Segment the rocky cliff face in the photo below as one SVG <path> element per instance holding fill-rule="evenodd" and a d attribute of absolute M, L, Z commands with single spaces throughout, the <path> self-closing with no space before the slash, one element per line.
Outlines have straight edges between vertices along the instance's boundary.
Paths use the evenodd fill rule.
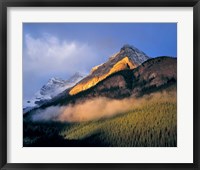
<path fill-rule="evenodd" d="M 105 97 L 119 99 L 132 96 L 138 97 L 147 94 L 171 87 L 176 88 L 177 78 L 177 59 L 170 57 L 160 57 L 156 58 L 150 59 L 134 69 L 125 69 L 112 74 L 91 88 L 78 94 L 74 95 L 77 101 L 81 99 L 82 100 L 86 100 L 89 98 L 100 97 Z"/>
<path fill-rule="evenodd" d="M 109 59 L 106 63 L 96 66 L 91 70 L 91 74 L 84 78 L 81 82 L 71 89 L 70 94 L 70 95 L 74 95 L 84 90 L 86 90 L 92 87 L 98 83 L 99 82 L 103 80 L 110 75 L 121 70 L 128 69 L 133 69 L 135 68 L 145 61 L 149 59 L 149 57 L 143 52 L 132 46 L 128 45 L 124 45 L 121 49 L 120 52 L 117 53 L 111 57 Z"/>

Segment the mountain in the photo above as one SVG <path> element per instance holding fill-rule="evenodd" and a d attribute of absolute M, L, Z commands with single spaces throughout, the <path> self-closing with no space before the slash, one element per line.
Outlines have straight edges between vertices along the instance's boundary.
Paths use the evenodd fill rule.
<path fill-rule="evenodd" d="M 150 58 L 146 54 L 135 47 L 133 46 L 128 45 L 124 45 L 119 52 L 112 56 L 111 56 L 107 62 L 100 65 L 96 66 L 93 68 L 92 69 L 90 75 L 89 75 L 83 79 L 75 86 L 69 91 L 70 95 L 74 95 L 84 90 L 86 90 L 97 84 L 99 82 L 103 80 L 110 75 L 121 70 L 123 70 L 127 68 L 133 69 L 135 68 Z"/>
<path fill-rule="evenodd" d="M 109 58 L 107 62 L 100 65 L 92 69 L 90 74 L 84 78 L 72 87 L 65 90 L 54 97 L 50 100 L 44 102 L 40 107 L 42 109 L 46 108 L 50 106 L 63 105 L 73 104 L 85 101 L 98 97 L 104 97 L 114 99 L 122 99 L 128 97 L 142 97 L 143 95 L 168 89 L 176 89 L 177 77 L 177 59 L 172 57 L 162 56 L 164 57 L 151 58 L 133 46 L 126 45 L 121 48 L 120 52 Z M 34 110 L 30 114 L 34 114 Z"/>
<path fill-rule="evenodd" d="M 84 100 L 90 99 L 96 97 L 106 97 L 116 99 L 120 99 L 132 96 L 136 97 L 140 97 L 146 94 L 149 94 L 153 92 L 157 92 L 166 89 L 172 88 L 176 88 L 177 78 L 177 59 L 170 57 L 166 57 L 162 56 L 164 57 L 159 57 L 150 59 L 146 61 L 136 68 L 134 69 L 127 68 L 114 73 L 110 75 L 106 78 L 98 83 L 94 86 L 73 96 L 69 96 L 67 101 L 77 102 L 81 100 L 86 101 Z"/>
<path fill-rule="evenodd" d="M 35 93 L 34 97 L 30 100 L 26 101 L 24 108 L 38 106 L 36 105 L 40 105 L 45 102 L 53 98 L 59 94 L 60 93 L 69 88 L 73 86 L 83 78 L 84 76 L 77 72 L 67 80 L 64 80 L 60 78 L 54 77 L 48 80 L 48 82 L 44 85 L 42 87 L 39 91 Z"/>
<path fill-rule="evenodd" d="M 83 78 L 83 74 L 82 76 L 81 74 L 77 72 L 78 73 L 76 73 L 67 80 L 63 80 L 59 78 L 53 78 L 49 79 L 49 80 L 46 85 L 43 86 L 37 94 L 37 99 L 41 100 L 50 99 L 54 97 L 64 90 L 69 88 L 73 86 Z"/>
<path fill-rule="evenodd" d="M 95 85 L 74 95 L 70 95 L 69 93 L 71 89 L 70 88 L 64 91 L 57 96 L 42 105 L 41 108 L 45 108 L 54 105 L 62 105 L 73 104 L 77 103 L 98 97 L 105 97 L 113 99 L 122 99 L 128 97 L 141 97 L 146 94 L 150 94 L 154 92 L 159 92 L 165 90 L 176 89 L 177 81 L 177 59 L 172 57 L 168 57 L 162 56 L 164 57 L 159 57 L 150 59 L 146 61 L 134 69 L 127 68 L 114 73 L 110 75 L 103 80 L 99 82 Z"/>

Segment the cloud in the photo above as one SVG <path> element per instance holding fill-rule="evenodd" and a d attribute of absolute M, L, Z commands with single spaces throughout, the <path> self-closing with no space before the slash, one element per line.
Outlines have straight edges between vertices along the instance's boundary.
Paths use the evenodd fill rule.
<path fill-rule="evenodd" d="M 33 122 L 34 121 L 44 121 L 53 120 L 65 122 L 78 122 L 96 120 L 103 118 L 106 118 L 111 117 L 118 114 L 124 113 L 131 110 L 132 109 L 140 107 L 146 100 L 147 99 L 142 99 L 128 98 L 120 100 L 115 99 L 111 99 L 103 97 L 98 97 L 90 100 L 86 100 L 85 102 L 74 104 L 70 104 L 66 106 L 52 106 L 42 110 L 37 111 L 32 117 Z"/>
<path fill-rule="evenodd" d="M 49 34 L 45 34 L 39 38 L 35 38 L 29 34 L 25 34 L 25 44 L 23 56 L 23 67 L 25 74 L 32 74 L 46 76 L 44 75 L 66 74 L 70 75 L 77 71 L 84 72 L 88 71 L 96 62 L 97 56 L 91 47 L 87 44 L 85 44 L 74 41 L 61 40 L 54 36 Z"/>
<path fill-rule="evenodd" d="M 176 102 L 177 98 L 176 97 L 177 95 L 175 91 L 167 92 L 169 91 L 164 91 L 161 93 L 159 92 L 144 96 L 141 98 L 136 98 L 132 97 L 119 100 L 117 99 L 111 99 L 103 97 L 98 97 L 79 103 L 74 104 L 70 104 L 66 106 L 52 106 L 45 109 L 41 110 L 35 112 L 32 117 L 33 121 L 46 121 L 50 120 L 66 122 L 81 122 L 101 119 L 102 118 L 107 118 L 120 114 L 126 113 L 132 111 L 130 110 L 140 109 L 146 107 L 151 103 L 157 103 L 157 101 L 162 102 L 166 102 L 170 101 L 172 102 Z"/>
<path fill-rule="evenodd" d="M 129 99 L 118 100 L 101 97 L 99 97 L 80 103 L 74 105 L 70 104 L 66 106 L 60 106 L 62 107 L 56 106 L 52 106 L 42 110 L 38 110 L 32 117 L 33 122 L 34 121 L 46 121 L 51 120 L 71 122 L 77 122 L 88 121 L 103 118 L 114 116 L 114 115 L 126 112 L 138 104 L 140 102 L 135 102 L 135 99 Z"/>
<path fill-rule="evenodd" d="M 58 114 L 58 120 L 62 121 L 73 122 L 77 122 L 88 121 L 103 118 L 109 117 L 122 113 L 126 112 L 131 109 L 133 104 L 133 100 L 132 99 L 128 99 L 118 100 L 99 97 L 85 102 L 73 105 L 69 105 L 65 107 L 61 108 L 60 114 Z"/>

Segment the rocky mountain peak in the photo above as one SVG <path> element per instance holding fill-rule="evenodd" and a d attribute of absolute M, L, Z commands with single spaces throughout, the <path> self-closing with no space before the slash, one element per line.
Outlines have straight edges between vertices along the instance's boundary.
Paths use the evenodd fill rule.
<path fill-rule="evenodd" d="M 127 44 L 123 46 L 120 51 L 120 58 L 126 57 L 126 56 L 130 58 L 130 59 L 134 61 L 134 63 L 139 65 L 150 58 L 150 57 L 146 55 L 143 51 L 141 51 L 135 47 L 131 45 Z"/>
<path fill-rule="evenodd" d="M 135 50 L 136 49 L 133 45 L 125 44 L 121 49 L 120 51 L 125 50 Z"/>
<path fill-rule="evenodd" d="M 53 85 L 56 84 L 64 84 L 65 82 L 63 79 L 55 77 L 53 77 L 49 79 L 47 83 L 48 84 L 46 84 L 41 88 L 48 88 L 48 87 Z"/>
<path fill-rule="evenodd" d="M 127 45 L 127 44 L 123 46 L 119 52 L 109 58 L 108 61 L 100 65 L 93 67 L 90 74 L 86 77 L 74 87 L 72 89 L 70 92 L 71 96 L 72 95 L 76 94 L 93 86 L 107 77 L 112 74 L 121 70 L 128 69 L 133 69 L 135 68 L 150 58 L 146 54 L 135 47 L 130 45 Z"/>

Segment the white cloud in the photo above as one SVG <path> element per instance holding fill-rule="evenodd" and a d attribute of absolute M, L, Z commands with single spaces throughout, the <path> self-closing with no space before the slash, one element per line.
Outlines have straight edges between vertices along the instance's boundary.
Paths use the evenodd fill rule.
<path fill-rule="evenodd" d="M 96 64 L 97 55 L 95 53 L 89 45 L 81 43 L 74 41 L 69 43 L 67 40 L 61 41 L 56 37 L 48 34 L 44 34 L 41 38 L 35 38 L 28 34 L 25 37 L 25 44 L 23 58 L 23 68 L 25 74 L 43 75 L 44 76 L 48 75 L 61 74 L 65 73 L 69 75 L 74 73 L 74 72 L 78 71 L 82 72 L 89 71 L 90 68 Z"/>

